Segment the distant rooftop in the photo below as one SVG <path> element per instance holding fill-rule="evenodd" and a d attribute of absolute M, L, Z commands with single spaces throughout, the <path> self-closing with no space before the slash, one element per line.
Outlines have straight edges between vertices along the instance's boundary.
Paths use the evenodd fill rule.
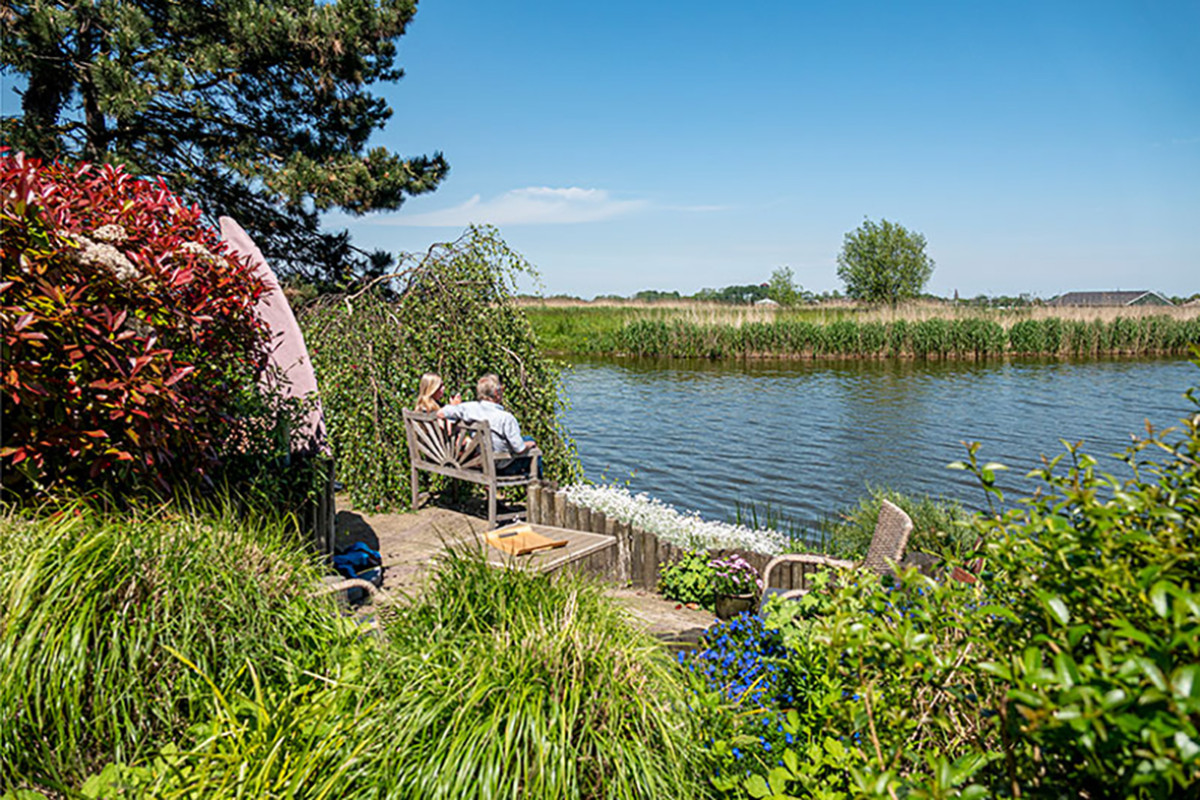
<path fill-rule="evenodd" d="M 1170 300 L 1156 292 L 1145 290 L 1135 291 L 1105 291 L 1071 292 L 1065 293 L 1049 301 L 1048 305 L 1055 306 L 1173 306 Z"/>

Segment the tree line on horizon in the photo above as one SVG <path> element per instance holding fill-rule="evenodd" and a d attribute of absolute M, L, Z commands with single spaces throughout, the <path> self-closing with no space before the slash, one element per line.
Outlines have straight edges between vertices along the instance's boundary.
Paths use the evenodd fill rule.
<path fill-rule="evenodd" d="M 594 295 L 590 301 L 625 301 L 647 303 L 678 301 L 714 302 L 732 305 L 750 305 L 764 298 L 774 299 L 764 284 L 732 285 L 718 289 L 702 289 L 690 295 L 676 290 L 645 289 L 629 295 L 610 293 Z M 949 302 L 963 306 L 986 309 L 1025 308 L 1041 306 L 1053 298 L 1044 298 L 1032 293 L 990 295 L 983 293 L 970 297 L 945 297 L 929 293 L 920 293 L 913 300 L 937 302 Z M 815 305 L 827 302 L 850 300 L 849 296 L 836 289 L 819 292 L 800 290 L 801 299 L 794 305 Z M 551 295 L 519 295 L 521 299 L 529 301 L 534 299 L 589 301 L 583 297 L 566 293 L 558 293 Z M 1162 295 L 1176 305 L 1183 305 L 1200 300 L 1200 291 L 1188 295 Z"/>

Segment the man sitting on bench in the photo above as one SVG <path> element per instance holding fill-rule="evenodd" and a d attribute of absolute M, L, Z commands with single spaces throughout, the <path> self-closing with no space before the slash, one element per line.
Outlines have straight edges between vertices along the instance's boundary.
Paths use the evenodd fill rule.
<path fill-rule="evenodd" d="M 532 437 L 523 437 L 517 419 L 501 405 L 503 388 L 497 375 L 489 373 L 480 378 L 477 384 L 476 401 L 444 406 L 436 412 L 441 419 L 475 422 L 485 421 L 489 423 L 496 460 L 496 475 L 519 475 L 529 471 L 532 459 L 531 455 L 523 455 L 535 447 Z M 539 459 L 538 478 L 542 477 L 541 461 Z"/>

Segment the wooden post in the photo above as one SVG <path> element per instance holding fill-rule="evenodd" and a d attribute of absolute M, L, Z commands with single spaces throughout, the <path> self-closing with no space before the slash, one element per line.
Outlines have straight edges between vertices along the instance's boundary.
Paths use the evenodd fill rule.
<path fill-rule="evenodd" d="M 630 577 L 634 587 L 645 588 L 644 566 L 643 568 L 644 556 L 640 532 L 636 530 L 628 523 L 622 523 L 622 534 L 630 543 L 631 560 L 630 565 Z"/>
<path fill-rule="evenodd" d="M 315 547 L 322 555 L 332 556 L 335 548 L 336 510 L 335 487 L 335 461 L 331 458 L 321 460 L 325 463 L 320 464 L 324 485 L 315 505 L 314 512 L 313 539 Z"/>
<path fill-rule="evenodd" d="M 541 503 L 541 488 L 540 484 L 535 482 L 530 484 L 527 489 L 526 508 L 527 521 L 532 524 L 539 524 L 541 521 L 540 517 Z"/>
<path fill-rule="evenodd" d="M 577 506 L 577 527 L 579 531 L 591 532 L 592 510 L 586 506 Z"/>
<path fill-rule="evenodd" d="M 658 568 L 659 554 L 657 537 L 652 533 L 639 529 L 640 537 L 642 541 L 643 563 L 643 578 L 645 587 L 650 590 L 656 590 L 658 581 Z"/>
<path fill-rule="evenodd" d="M 606 534 L 607 522 L 606 514 L 602 511 L 596 510 L 592 510 L 590 531 L 599 534 Z"/>
<path fill-rule="evenodd" d="M 559 490 L 554 493 L 554 516 L 552 525 L 556 527 L 566 527 L 566 516 L 567 500 L 565 491 Z"/>
<path fill-rule="evenodd" d="M 612 536 L 616 539 L 616 550 L 613 577 L 621 586 L 629 583 L 628 559 L 629 557 L 627 537 L 622 535 L 618 522 L 614 519 L 605 517 L 602 533 Z"/>

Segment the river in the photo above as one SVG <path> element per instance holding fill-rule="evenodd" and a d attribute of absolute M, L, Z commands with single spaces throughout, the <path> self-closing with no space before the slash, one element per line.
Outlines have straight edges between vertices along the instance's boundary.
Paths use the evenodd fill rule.
<path fill-rule="evenodd" d="M 1200 370 L 1185 359 L 958 361 L 712 361 L 581 359 L 563 376 L 571 407 L 564 416 L 589 480 L 627 482 L 630 488 L 713 519 L 731 520 L 736 504 L 767 504 L 800 524 L 810 525 L 859 499 L 869 485 L 956 499 L 973 508 L 983 503 L 983 494 L 965 473 L 946 469 L 946 463 L 966 457 L 963 441 L 981 441 L 981 459 L 1010 465 L 1001 482 L 1009 490 L 1029 495 L 1039 483 L 1024 476 L 1044 454 L 1051 457 L 1065 451 L 1059 440 L 1084 441 L 1086 451 L 1101 458 L 1104 468 L 1123 478 L 1129 469 L 1114 458 L 1149 421 L 1159 428 L 1173 425 L 1195 409 L 1182 394 L 1200 381 Z"/>

